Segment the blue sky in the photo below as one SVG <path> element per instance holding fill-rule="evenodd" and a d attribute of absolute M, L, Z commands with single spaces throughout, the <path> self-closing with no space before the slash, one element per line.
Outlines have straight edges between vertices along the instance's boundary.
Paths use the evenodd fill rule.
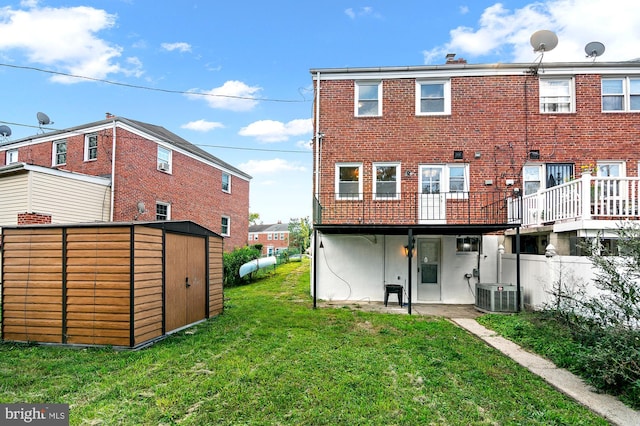
<path fill-rule="evenodd" d="M 558 33 L 559 46 L 545 55 L 545 61 L 586 61 L 584 47 L 589 41 L 601 41 L 607 48 L 600 61 L 640 59 L 640 3 L 636 0 L 602 0 L 490 1 L 360 0 L 309 2 L 299 0 L 237 1 L 65 0 L 29 0 L 0 6 L 0 124 L 10 125 L 13 140 L 38 133 L 36 112 L 43 111 L 53 120 L 52 129 L 61 129 L 103 119 L 106 112 L 164 127 L 252 175 L 250 211 L 259 213 L 264 223 L 311 215 L 312 184 L 311 125 L 313 91 L 309 68 L 400 66 L 444 63 L 446 53 L 454 53 L 471 63 L 532 62 L 537 58 L 528 41 L 532 33 L 543 28 Z"/>

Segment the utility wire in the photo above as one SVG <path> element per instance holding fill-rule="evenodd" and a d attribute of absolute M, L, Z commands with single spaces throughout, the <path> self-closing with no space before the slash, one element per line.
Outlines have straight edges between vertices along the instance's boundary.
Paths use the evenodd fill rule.
<path fill-rule="evenodd" d="M 46 73 L 68 77 L 93 81 L 114 85 L 138 89 L 161 92 L 168 93 L 209 97 L 219 97 L 235 99 L 269 102 L 292 103 L 305 103 L 310 101 L 305 99 L 301 100 L 282 99 L 262 98 L 257 98 L 253 97 L 219 94 L 207 93 L 188 91 L 156 88 L 119 82 L 103 79 L 77 75 L 50 70 L 34 67 L 23 66 L 0 63 L 0 66 L 18 69 L 28 70 Z"/>

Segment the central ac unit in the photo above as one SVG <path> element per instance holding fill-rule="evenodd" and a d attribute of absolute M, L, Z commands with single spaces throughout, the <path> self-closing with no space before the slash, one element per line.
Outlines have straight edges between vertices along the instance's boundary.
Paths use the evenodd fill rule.
<path fill-rule="evenodd" d="M 485 312 L 507 312 L 509 313 L 517 311 L 517 293 L 516 286 L 511 284 L 487 283 L 478 283 L 476 286 L 476 301 L 475 305 L 476 309 Z"/>

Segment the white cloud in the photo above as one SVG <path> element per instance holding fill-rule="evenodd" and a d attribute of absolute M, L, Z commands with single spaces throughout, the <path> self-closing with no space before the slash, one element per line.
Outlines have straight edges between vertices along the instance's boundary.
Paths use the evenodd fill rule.
<path fill-rule="evenodd" d="M 283 172 L 305 172 L 306 168 L 296 163 L 290 162 L 286 160 L 278 158 L 268 160 L 250 160 L 247 162 L 239 165 L 239 168 L 244 171 L 253 176 L 263 174 L 271 174 Z"/>
<path fill-rule="evenodd" d="M 354 19 L 361 17 L 365 17 L 370 16 L 378 19 L 382 17 L 378 12 L 375 12 L 373 8 L 369 6 L 359 7 L 358 11 L 351 8 L 347 8 L 344 12 L 349 18 Z"/>
<path fill-rule="evenodd" d="M 46 65 L 66 73 L 94 78 L 105 78 L 108 74 L 121 73 L 130 73 L 137 75 L 141 73 L 141 65 L 139 61 L 130 68 L 117 62 L 122 53 L 122 47 L 111 44 L 95 35 L 101 31 L 114 28 L 117 16 L 102 10 L 84 6 L 55 8 L 49 7 L 39 7 L 37 1 L 24 1 L 20 4 L 28 10 L 19 10 L 8 7 L 0 8 L 0 50 L 23 52 L 30 62 Z M 54 75 L 51 80 L 66 83 L 75 83 L 83 80 L 58 75 Z"/>
<path fill-rule="evenodd" d="M 279 142 L 286 141 L 292 136 L 298 136 L 312 132 L 312 119 L 295 119 L 287 123 L 271 120 L 262 120 L 254 122 L 243 128 L 239 131 L 239 135 L 254 137 L 258 140 L 264 142 Z"/>
<path fill-rule="evenodd" d="M 462 6 L 460 6 L 459 9 L 460 14 L 464 15 L 468 13 L 469 11 L 469 7 L 464 5 Z"/>
<path fill-rule="evenodd" d="M 178 42 L 174 43 L 162 43 L 161 46 L 164 49 L 168 51 L 172 51 L 177 50 L 181 52 L 190 52 L 191 50 L 191 45 L 185 42 Z"/>
<path fill-rule="evenodd" d="M 190 99 L 206 100 L 210 107 L 216 109 L 223 109 L 235 111 L 248 111 L 254 108 L 258 102 L 255 98 L 257 93 L 262 89 L 256 86 L 249 86 L 242 82 L 238 81 L 227 81 L 220 87 L 204 91 L 197 89 L 190 90 L 191 94 L 185 95 Z"/>
<path fill-rule="evenodd" d="M 199 120 L 190 122 L 183 125 L 180 127 L 182 128 L 196 131 L 205 132 L 218 128 L 224 128 L 224 124 L 217 122 L 212 122 L 201 119 Z"/>
<path fill-rule="evenodd" d="M 450 42 L 424 52 L 425 63 L 442 63 L 448 51 L 463 57 L 470 56 L 481 60 L 483 56 L 500 56 L 509 61 L 526 63 L 533 62 L 539 54 L 534 53 L 529 41 L 531 36 L 535 31 L 543 29 L 554 31 L 557 35 L 559 40 L 558 46 L 552 51 L 545 53 L 544 60 L 549 61 L 591 61 L 585 57 L 584 46 L 591 41 L 599 41 L 605 44 L 606 50 L 602 60 L 611 61 L 623 61 L 640 57 L 637 47 L 640 43 L 640 2 L 633 0 L 619 0 L 613 8 L 610 0 L 548 0 L 544 2 L 531 3 L 519 9 L 509 10 L 499 3 L 485 9 L 479 20 L 477 28 L 459 27 L 450 30 Z"/>
<path fill-rule="evenodd" d="M 296 143 L 296 147 L 306 150 L 311 151 L 312 147 L 311 142 L 310 140 L 301 140 L 297 142 Z"/>

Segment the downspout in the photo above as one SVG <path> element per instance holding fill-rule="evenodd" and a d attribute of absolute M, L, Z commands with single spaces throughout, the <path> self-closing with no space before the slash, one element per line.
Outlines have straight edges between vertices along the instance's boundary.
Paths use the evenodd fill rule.
<path fill-rule="evenodd" d="M 318 246 L 318 231 L 314 227 L 314 235 L 313 242 L 314 246 L 312 254 L 313 258 L 313 278 L 312 276 L 313 284 L 313 308 L 316 309 L 317 307 L 317 268 Z"/>
<path fill-rule="evenodd" d="M 115 192 L 114 188 L 115 180 L 115 161 L 116 155 L 115 157 L 116 151 L 116 121 L 114 117 L 112 128 L 112 153 L 111 164 L 112 162 L 111 171 L 111 192 L 110 215 L 110 221 L 113 222 L 114 218 L 114 204 Z"/>
<path fill-rule="evenodd" d="M 408 231 L 408 248 L 407 252 L 408 260 L 408 314 L 411 315 L 412 311 L 412 290 L 411 292 L 412 286 L 412 253 L 414 248 L 413 245 L 413 230 L 410 228 Z"/>
<path fill-rule="evenodd" d="M 320 181 L 319 174 L 320 166 L 319 168 L 321 151 L 320 147 L 321 141 L 319 128 L 320 110 L 320 72 L 316 72 L 316 108 L 315 131 L 315 148 L 316 152 L 315 171 L 315 193 L 316 199 L 319 199 L 320 188 L 319 187 Z"/>
<path fill-rule="evenodd" d="M 520 264 L 520 225 L 516 229 L 516 312 L 521 312 L 521 295 Z"/>

